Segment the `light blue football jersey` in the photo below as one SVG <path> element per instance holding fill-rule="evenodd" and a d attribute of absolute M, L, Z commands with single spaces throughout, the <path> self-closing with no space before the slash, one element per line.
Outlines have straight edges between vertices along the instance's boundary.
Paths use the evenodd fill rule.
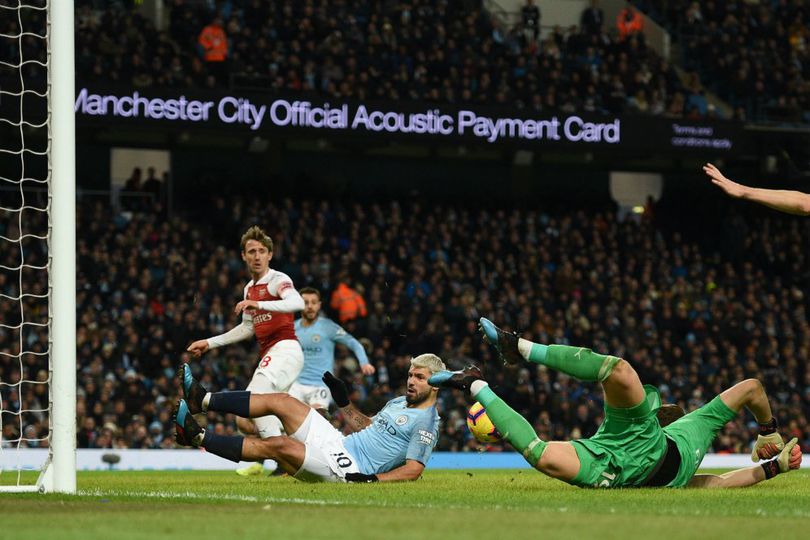
<path fill-rule="evenodd" d="M 357 461 L 358 469 L 365 474 L 374 474 L 389 471 L 404 464 L 406 460 L 415 460 L 426 465 L 438 440 L 439 418 L 435 405 L 426 409 L 408 408 L 405 397 L 401 396 L 390 400 L 377 415 L 372 418 L 372 424 L 361 431 L 347 436 L 344 441 L 345 448 Z"/>
<path fill-rule="evenodd" d="M 294 324 L 295 332 L 304 352 L 304 366 L 297 380 L 300 384 L 325 387 L 322 378 L 324 372 L 333 370 L 335 344 L 340 343 L 348 347 L 353 353 L 361 365 L 369 364 L 366 353 L 362 345 L 339 325 L 327 318 L 319 316 L 311 326 L 305 328 L 300 317 Z"/>

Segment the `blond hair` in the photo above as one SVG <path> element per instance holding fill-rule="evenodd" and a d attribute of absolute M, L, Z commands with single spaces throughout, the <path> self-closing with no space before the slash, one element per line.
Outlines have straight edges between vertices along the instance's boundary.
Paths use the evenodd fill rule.
<path fill-rule="evenodd" d="M 244 253 L 247 242 L 251 240 L 254 240 L 259 242 L 267 248 L 269 252 L 273 252 L 273 240 L 258 226 L 252 226 L 242 235 L 240 244 L 242 252 Z"/>
<path fill-rule="evenodd" d="M 411 359 L 411 367 L 423 368 L 427 368 L 432 375 L 440 371 L 446 370 L 446 367 L 442 360 L 435 354 L 425 353 Z"/>

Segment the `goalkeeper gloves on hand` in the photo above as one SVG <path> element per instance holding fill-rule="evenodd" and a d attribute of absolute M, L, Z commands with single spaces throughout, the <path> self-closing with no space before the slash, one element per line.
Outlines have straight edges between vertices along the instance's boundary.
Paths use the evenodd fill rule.
<path fill-rule="evenodd" d="M 792 469 L 797 469 L 801 466 L 802 456 L 801 450 L 797 445 L 798 439 L 794 437 L 784 447 L 781 451 L 777 459 L 779 466 L 780 472 L 784 473 Z"/>
<path fill-rule="evenodd" d="M 370 483 L 379 481 L 378 477 L 374 474 L 364 474 L 359 472 L 357 473 L 346 473 L 345 478 L 346 482 L 353 483 Z"/>
<path fill-rule="evenodd" d="M 778 431 L 778 427 L 775 416 L 767 424 L 760 424 L 760 432 L 753 448 L 751 457 L 752 461 L 757 462 L 761 459 L 768 459 L 773 457 L 785 447 L 784 442 Z"/>
<path fill-rule="evenodd" d="M 323 381 L 331 391 L 332 397 L 338 407 L 341 408 L 348 406 L 350 402 L 348 395 L 348 390 L 345 384 L 341 380 L 337 378 L 330 372 L 325 372 L 322 378 Z"/>

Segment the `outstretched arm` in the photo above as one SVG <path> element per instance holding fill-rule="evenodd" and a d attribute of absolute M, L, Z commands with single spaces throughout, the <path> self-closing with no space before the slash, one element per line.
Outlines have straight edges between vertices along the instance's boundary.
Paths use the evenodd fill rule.
<path fill-rule="evenodd" d="M 199 357 L 209 350 L 247 339 L 254 335 L 254 330 L 252 318 L 249 314 L 243 312 L 242 323 L 225 333 L 205 339 L 196 341 L 190 345 L 187 349 L 194 357 Z"/>
<path fill-rule="evenodd" d="M 751 486 L 782 473 L 801 468 L 802 454 L 795 437 L 786 445 L 777 458 L 758 466 L 731 471 L 721 475 L 703 474 L 696 475 L 688 482 L 688 487 L 705 488 L 741 488 Z"/>
<path fill-rule="evenodd" d="M 709 176 L 714 184 L 718 186 L 730 196 L 752 201 L 786 213 L 805 216 L 810 214 L 810 194 L 789 190 L 777 190 L 761 188 L 755 188 L 739 184 L 727 178 L 713 164 L 706 164 L 703 168 L 704 172 Z"/>

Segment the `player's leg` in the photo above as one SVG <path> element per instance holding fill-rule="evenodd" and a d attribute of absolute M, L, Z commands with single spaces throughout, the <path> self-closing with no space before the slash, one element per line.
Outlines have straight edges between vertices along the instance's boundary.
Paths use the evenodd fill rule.
<path fill-rule="evenodd" d="M 459 372 L 441 372 L 433 375 L 429 381 L 432 386 L 465 390 L 485 408 L 487 415 L 501 434 L 524 458 L 534 468 L 552 477 L 565 481 L 571 481 L 579 472 L 580 462 L 575 450 L 570 443 L 547 442 L 540 439 L 532 426 L 525 418 L 510 407 L 496 394 L 482 378 L 481 372 L 474 366 L 470 366 Z"/>
<path fill-rule="evenodd" d="M 184 397 L 191 414 L 210 411 L 230 413 L 234 414 L 241 418 L 255 418 L 270 415 L 279 417 L 287 433 L 296 432 L 306 418 L 309 411 L 309 407 L 285 393 L 258 394 L 247 391 L 221 392 L 212 393 L 207 391 L 193 376 L 189 364 L 183 364 L 178 372 Z"/>
<path fill-rule="evenodd" d="M 645 392 L 637 374 L 630 364 L 615 356 L 598 354 L 587 348 L 561 345 L 548 345 L 532 342 L 503 331 L 486 318 L 480 318 L 480 326 L 486 340 L 496 348 L 506 363 L 516 363 L 525 360 L 532 363 L 541 364 L 586 382 L 601 382 L 605 390 L 606 401 L 609 406 L 617 408 L 628 408 L 640 404 L 645 398 Z"/>
<path fill-rule="evenodd" d="M 214 454 L 234 462 L 245 461 L 252 461 L 275 460 L 287 473 L 294 474 L 299 470 L 304 462 L 305 456 L 305 445 L 301 441 L 285 437 L 275 437 L 263 439 L 239 436 L 224 436 L 215 434 L 201 428 L 194 419 L 185 400 L 180 400 L 174 417 L 176 432 L 176 439 L 178 443 L 185 446 L 202 447 Z"/>

